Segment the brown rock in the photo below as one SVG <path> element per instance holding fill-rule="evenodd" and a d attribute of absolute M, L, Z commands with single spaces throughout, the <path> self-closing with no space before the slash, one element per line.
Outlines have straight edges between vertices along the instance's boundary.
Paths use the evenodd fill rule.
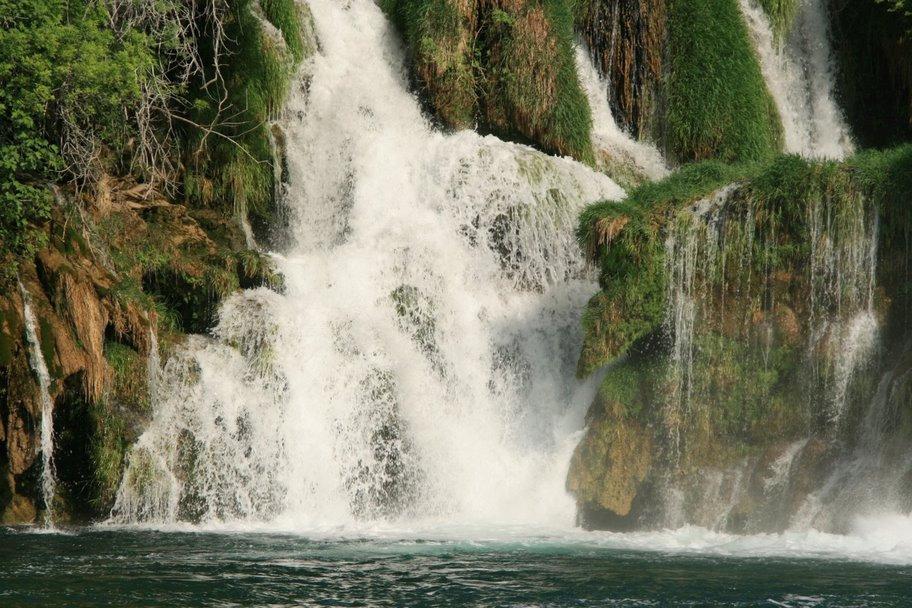
<path fill-rule="evenodd" d="M 646 477 L 652 465 L 653 441 L 651 433 L 641 424 L 624 416 L 622 404 L 609 404 L 609 409 L 592 422 L 584 438 L 573 455 L 567 481 L 567 489 L 577 497 L 578 501 L 606 509 L 622 517 L 629 514 L 640 485 Z"/>

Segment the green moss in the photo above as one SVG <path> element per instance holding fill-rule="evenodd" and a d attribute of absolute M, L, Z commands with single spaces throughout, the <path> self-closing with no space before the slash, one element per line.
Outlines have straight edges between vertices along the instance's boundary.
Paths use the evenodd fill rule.
<path fill-rule="evenodd" d="M 59 365 L 57 361 L 55 349 L 56 343 L 56 339 L 54 330 L 50 322 L 45 317 L 38 315 L 39 330 L 38 335 L 43 356 L 51 378 L 55 378 L 60 376 L 59 369 Z"/>
<path fill-rule="evenodd" d="M 101 511 L 108 510 L 113 503 L 123 472 L 127 450 L 135 438 L 131 420 L 148 413 L 151 407 L 147 383 L 146 359 L 135 350 L 118 342 L 106 341 L 104 348 L 105 358 L 112 371 L 112 378 L 106 399 L 91 406 L 89 414 L 92 426 L 90 441 L 90 454 L 94 479 L 94 501 Z"/>
<path fill-rule="evenodd" d="M 409 2 L 393 0 L 385 0 L 381 4 L 402 32 L 409 49 L 415 75 L 421 86 L 429 104 L 443 123 L 451 128 L 472 128 L 477 113 L 476 72 L 478 66 L 476 60 L 475 38 L 472 34 L 471 14 L 461 12 L 456 3 L 450 0 L 420 0 Z"/>
<path fill-rule="evenodd" d="M 777 38 L 781 39 L 788 34 L 797 12 L 799 4 L 799 0 L 759 0 L 760 4 L 768 16 L 770 23 Z"/>
<path fill-rule="evenodd" d="M 670 152 L 682 162 L 714 158 L 729 162 L 764 160 L 775 154 L 780 148 L 781 124 L 773 102 L 768 92 L 744 22 L 736 0 L 672 0 L 669 9 L 669 63 L 667 84 L 666 143 Z"/>
<path fill-rule="evenodd" d="M 730 166 L 713 160 L 685 167 L 660 182 L 647 183 L 632 191 L 623 202 L 605 201 L 587 207 L 581 215 L 577 235 L 581 245 L 589 258 L 599 263 L 601 292 L 591 299 L 583 316 L 584 343 L 577 374 L 584 376 L 625 352 L 636 341 L 657 327 L 663 320 L 666 290 L 664 231 L 669 217 L 679 209 L 734 181 L 745 178 L 759 170 L 755 165 Z"/>
<path fill-rule="evenodd" d="M 526 3 L 493 2 L 488 5 L 464 5 L 454 0 L 420 0 L 416 2 L 385 0 L 382 4 L 402 33 L 409 51 L 413 73 L 429 105 L 444 124 L 453 128 L 469 128 L 478 123 L 481 130 L 490 131 L 504 138 L 531 144 L 549 153 L 572 156 L 590 164 L 595 163 L 590 141 L 591 119 L 588 103 L 576 73 L 573 45 L 573 14 L 565 0 L 536 0 Z"/>

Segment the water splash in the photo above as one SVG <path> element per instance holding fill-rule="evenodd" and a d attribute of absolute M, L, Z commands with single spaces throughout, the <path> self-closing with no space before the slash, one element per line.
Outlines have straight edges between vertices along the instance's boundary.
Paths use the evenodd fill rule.
<path fill-rule="evenodd" d="M 579 211 L 590 201 L 621 198 L 624 192 L 608 178 L 574 162 L 469 132 L 446 135 L 432 130 L 407 87 L 401 47 L 377 6 L 369 0 L 310 2 L 322 48 L 303 69 L 311 83 L 307 94 L 296 86 L 284 121 L 289 179 L 286 202 L 295 245 L 275 260 L 285 279 L 285 295 L 259 288 L 233 296 L 223 306 L 211 338 L 196 337 L 164 366 L 154 421 L 132 449 L 113 515 L 118 521 L 270 522 L 292 528 L 386 520 L 434 520 L 574 523 L 574 503 L 563 489 L 565 472 L 596 386 L 575 381 L 572 363 L 581 343 L 579 315 L 595 286 L 572 234 Z"/>
<path fill-rule="evenodd" d="M 23 304 L 23 312 L 26 336 L 29 349 L 29 361 L 38 381 L 41 410 L 40 435 L 40 445 L 42 461 L 41 488 L 45 509 L 44 513 L 45 525 L 50 528 L 54 526 L 54 516 L 53 507 L 56 494 L 56 473 L 54 459 L 53 401 L 50 396 L 50 377 L 37 332 L 37 322 L 32 307 L 31 296 L 20 281 L 18 285 Z"/>
<path fill-rule="evenodd" d="M 753 40 L 767 87 L 775 103 L 782 122 L 786 151 L 808 157 L 841 159 L 853 153 L 854 147 L 849 130 L 842 113 L 835 101 L 835 72 L 830 50 L 829 33 L 824 0 L 800 0 L 794 22 L 782 39 L 778 39 L 765 12 L 755 0 L 738 0 Z"/>

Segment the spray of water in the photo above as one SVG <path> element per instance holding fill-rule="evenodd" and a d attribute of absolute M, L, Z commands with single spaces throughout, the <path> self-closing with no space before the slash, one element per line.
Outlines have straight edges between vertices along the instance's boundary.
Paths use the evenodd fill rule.
<path fill-rule="evenodd" d="M 283 124 L 290 182 L 286 201 L 294 246 L 275 260 L 285 278 L 285 294 L 259 289 L 237 294 L 225 303 L 211 338 L 196 337 L 162 369 L 154 421 L 132 449 L 113 517 L 121 521 L 269 522 L 297 528 L 371 521 L 544 522 L 572 526 L 575 506 L 563 489 L 566 468 L 594 388 L 574 381 L 572 365 L 580 345 L 579 314 L 595 287 L 572 236 L 578 213 L 590 201 L 622 198 L 623 191 L 606 177 L 579 164 L 468 131 L 447 135 L 432 130 L 406 85 L 401 48 L 379 9 L 369 0 L 311 0 L 322 51 L 304 68 L 310 92 L 294 92 Z"/>

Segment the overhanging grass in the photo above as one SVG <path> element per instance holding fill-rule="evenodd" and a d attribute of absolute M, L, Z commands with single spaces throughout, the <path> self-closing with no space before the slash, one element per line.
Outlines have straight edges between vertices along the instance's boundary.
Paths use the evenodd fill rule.
<path fill-rule="evenodd" d="M 728 162 L 756 161 L 770 158 L 780 149 L 781 125 L 775 106 L 768 92 L 736 0 L 672 0 L 669 10 L 669 63 L 667 87 L 666 144 L 672 155 L 683 162 L 713 158 Z"/>
<path fill-rule="evenodd" d="M 523 3 L 499 1 L 467 5 L 451 0 L 384 0 L 381 5 L 402 33 L 408 49 L 412 71 L 422 96 L 443 124 L 452 128 L 470 128 L 476 125 L 505 139 L 531 144 L 549 153 L 571 156 L 589 164 L 594 163 L 590 137 L 591 117 L 587 100 L 576 72 L 573 44 L 573 12 L 566 0 L 533 0 Z"/>

